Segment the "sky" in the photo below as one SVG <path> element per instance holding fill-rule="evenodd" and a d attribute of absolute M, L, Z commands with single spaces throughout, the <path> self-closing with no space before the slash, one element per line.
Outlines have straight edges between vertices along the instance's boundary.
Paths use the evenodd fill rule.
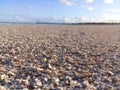
<path fill-rule="evenodd" d="M 120 0 L 0 0 L 0 22 L 50 22 L 67 23 L 71 23 L 88 22 L 120 22 Z"/>

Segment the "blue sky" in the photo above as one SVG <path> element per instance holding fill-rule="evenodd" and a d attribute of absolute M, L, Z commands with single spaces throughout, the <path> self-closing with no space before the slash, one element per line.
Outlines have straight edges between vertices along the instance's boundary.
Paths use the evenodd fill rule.
<path fill-rule="evenodd" d="M 79 22 L 111 22 L 115 21 L 116 22 L 120 22 L 120 0 L 0 0 L 0 22 L 38 22 L 36 21 L 45 22 L 64 22 L 68 23 L 70 22 L 74 23 Z"/>

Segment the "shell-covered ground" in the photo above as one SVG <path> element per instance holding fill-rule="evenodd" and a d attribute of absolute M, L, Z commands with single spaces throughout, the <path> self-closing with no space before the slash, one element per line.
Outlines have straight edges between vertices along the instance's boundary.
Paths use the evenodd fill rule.
<path fill-rule="evenodd" d="M 120 25 L 34 25 L 0 25 L 0 89 L 5 90 L 11 90 L 15 89 L 20 90 L 24 89 L 25 90 L 37 89 L 42 90 L 120 90 Z"/>

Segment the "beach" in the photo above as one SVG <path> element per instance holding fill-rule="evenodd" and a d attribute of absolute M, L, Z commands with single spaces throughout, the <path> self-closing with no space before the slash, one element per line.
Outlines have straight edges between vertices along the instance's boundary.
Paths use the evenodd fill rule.
<path fill-rule="evenodd" d="M 120 90 L 120 25 L 60 25 L 38 24 L 14 24 L 8 25 L 2 24 L 4 25 L 0 25 L 0 89 L 5 90 L 19 89 L 30 90 L 36 89 L 39 90 Z"/>

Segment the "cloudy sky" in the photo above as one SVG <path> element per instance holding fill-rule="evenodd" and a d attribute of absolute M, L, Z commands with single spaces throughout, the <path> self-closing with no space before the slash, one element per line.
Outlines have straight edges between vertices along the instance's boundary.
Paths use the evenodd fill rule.
<path fill-rule="evenodd" d="M 70 23 L 87 22 L 111 22 L 115 21 L 116 22 L 120 22 L 120 0 L 0 0 L 0 22 L 40 22 L 38 21 L 45 22 L 61 22 Z"/>

